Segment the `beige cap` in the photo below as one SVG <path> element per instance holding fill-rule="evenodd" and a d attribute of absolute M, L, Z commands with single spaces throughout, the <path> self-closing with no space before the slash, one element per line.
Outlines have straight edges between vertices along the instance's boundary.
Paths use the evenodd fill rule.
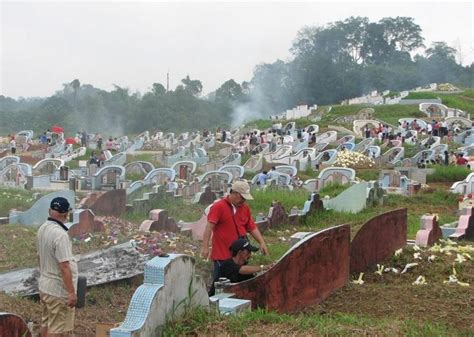
<path fill-rule="evenodd" d="M 244 199 L 249 200 L 253 200 L 253 198 L 251 194 L 250 193 L 250 187 L 248 183 L 244 181 L 237 181 L 233 183 L 231 187 L 232 190 L 239 193 Z"/>

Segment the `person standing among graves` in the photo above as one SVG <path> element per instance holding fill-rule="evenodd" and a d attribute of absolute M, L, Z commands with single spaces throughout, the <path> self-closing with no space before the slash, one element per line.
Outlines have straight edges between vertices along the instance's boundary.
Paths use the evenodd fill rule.
<path fill-rule="evenodd" d="M 38 284 L 39 288 L 42 311 L 41 322 L 41 336 L 63 336 L 72 334 L 74 327 L 75 306 L 77 302 L 76 288 L 77 290 L 78 269 L 72 253 L 72 246 L 67 232 L 68 228 L 64 224 L 68 219 L 68 215 L 71 209 L 68 200 L 62 197 L 57 197 L 51 201 L 48 220 L 40 226 L 37 235 L 37 249 L 39 260 L 39 265 L 40 275 Z"/>
<path fill-rule="evenodd" d="M 269 178 L 267 173 L 269 173 L 266 171 L 262 171 L 264 172 L 260 172 L 257 176 L 257 181 L 256 183 L 261 187 L 265 186 L 268 179 Z"/>
<path fill-rule="evenodd" d="M 11 136 L 10 145 L 11 150 L 11 154 L 14 155 L 16 154 L 16 145 L 15 136 Z"/>
<path fill-rule="evenodd" d="M 218 278 L 220 266 L 222 262 L 232 257 L 229 248 L 236 239 L 242 238 L 246 238 L 247 233 L 251 234 L 259 244 L 262 252 L 268 256 L 268 250 L 264 240 L 258 228 L 253 220 L 250 209 L 245 201 L 254 199 L 250 193 L 250 187 L 247 182 L 241 181 L 237 181 L 232 184 L 230 192 L 228 196 L 214 203 L 209 212 L 207 219 L 207 225 L 204 232 L 201 250 L 201 253 L 204 258 L 209 258 L 209 242 L 212 234 L 212 247 L 210 256 L 214 263 L 213 279 Z"/>

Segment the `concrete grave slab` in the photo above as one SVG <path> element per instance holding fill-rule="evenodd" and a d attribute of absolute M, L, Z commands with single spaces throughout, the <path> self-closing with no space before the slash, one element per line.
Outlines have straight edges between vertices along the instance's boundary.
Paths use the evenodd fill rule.
<path fill-rule="evenodd" d="M 253 308 L 263 308 L 284 313 L 295 312 L 308 306 L 320 303 L 334 291 L 344 286 L 349 280 L 349 265 L 350 231 L 349 224 L 334 227 L 309 235 L 294 246 L 268 271 L 249 280 L 239 283 L 233 284 L 224 291 L 234 293 L 236 297 L 251 300 Z"/>
<path fill-rule="evenodd" d="M 396 250 L 405 246 L 407 238 L 407 209 L 399 209 L 393 211 L 387 212 L 379 215 L 371 219 L 362 226 L 352 241 L 350 252 L 350 273 L 357 273 L 365 271 L 370 267 L 382 261 L 393 254 Z"/>
<path fill-rule="evenodd" d="M 150 256 L 140 253 L 131 242 L 127 242 L 109 248 L 100 250 L 85 254 L 74 256 L 78 263 L 79 274 L 87 278 L 87 287 L 130 278 L 143 273 L 143 266 Z M 0 273 L 0 290 L 10 294 L 16 294 L 22 296 L 28 296 L 38 294 L 38 284 L 39 270 L 36 268 L 27 268 L 4 273 Z"/>

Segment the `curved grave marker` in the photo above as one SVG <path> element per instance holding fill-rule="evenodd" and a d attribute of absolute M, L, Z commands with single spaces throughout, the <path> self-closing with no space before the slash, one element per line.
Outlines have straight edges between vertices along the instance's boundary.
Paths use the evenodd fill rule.
<path fill-rule="evenodd" d="M 366 222 L 358 232 L 352 241 L 350 252 L 350 272 L 355 273 L 362 272 L 366 270 L 370 267 L 382 261 L 393 254 L 396 250 L 405 246 L 407 238 L 407 209 L 400 209 L 384 213 L 373 218 Z"/>
<path fill-rule="evenodd" d="M 0 336 L 5 337 L 31 337 L 32 335 L 29 330 L 27 325 L 21 317 L 11 313 L 0 312 Z"/>
<path fill-rule="evenodd" d="M 307 236 L 290 249 L 270 270 L 249 280 L 226 287 L 226 292 L 234 293 L 236 298 L 251 299 L 253 308 L 259 307 L 284 313 L 295 312 L 308 306 L 320 303 L 334 291 L 344 286 L 349 280 L 349 265 L 350 231 L 349 225 L 340 225 Z"/>

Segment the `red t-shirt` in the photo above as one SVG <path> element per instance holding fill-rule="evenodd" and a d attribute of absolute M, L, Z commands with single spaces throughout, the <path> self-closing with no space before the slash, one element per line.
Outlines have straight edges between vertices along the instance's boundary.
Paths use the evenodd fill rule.
<path fill-rule="evenodd" d="M 468 162 L 468 160 L 463 157 L 458 157 L 456 161 L 457 165 L 466 165 Z"/>
<path fill-rule="evenodd" d="M 215 225 L 213 230 L 211 258 L 213 260 L 226 260 L 231 258 L 230 245 L 238 238 L 237 229 L 239 233 L 239 236 L 243 236 L 252 231 L 257 227 L 251 215 L 250 209 L 247 204 L 235 208 L 237 212 L 234 214 L 235 224 L 232 218 L 233 208 L 227 196 L 213 204 L 210 210 L 207 218 L 209 222 Z"/>

